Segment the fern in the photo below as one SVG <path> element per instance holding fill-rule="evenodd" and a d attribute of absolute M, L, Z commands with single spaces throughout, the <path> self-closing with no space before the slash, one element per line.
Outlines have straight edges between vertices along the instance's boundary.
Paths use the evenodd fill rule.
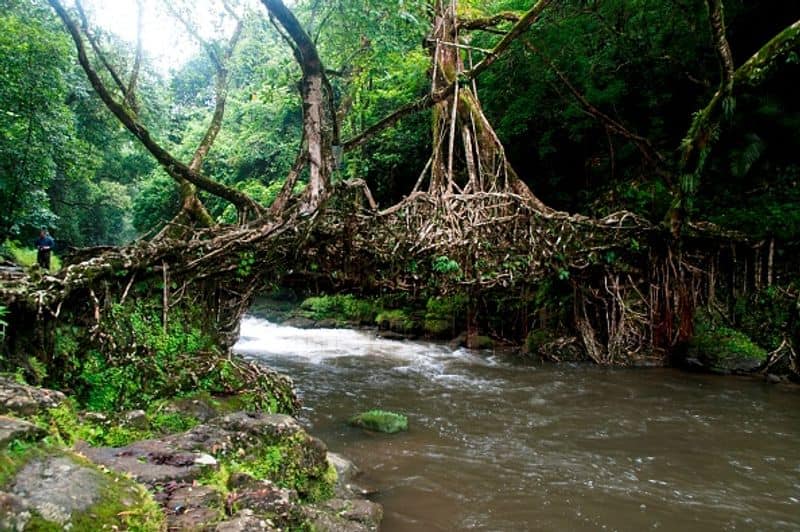
<path fill-rule="evenodd" d="M 761 159 L 766 147 L 766 143 L 757 134 L 751 133 L 745 136 L 746 145 L 741 149 L 731 151 L 731 172 L 736 177 L 742 177 L 746 176 L 757 162 Z"/>

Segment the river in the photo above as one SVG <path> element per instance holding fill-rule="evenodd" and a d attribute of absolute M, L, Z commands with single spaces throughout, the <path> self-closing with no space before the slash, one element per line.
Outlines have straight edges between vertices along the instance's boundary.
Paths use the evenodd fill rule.
<path fill-rule="evenodd" d="M 374 499 L 384 505 L 383 531 L 519 530 L 800 530 L 800 390 L 750 380 L 690 374 L 668 369 L 612 370 L 589 366 L 532 365 L 489 352 L 474 352 L 430 343 L 383 340 L 368 332 L 345 330 L 300 330 L 248 317 L 243 322 L 237 350 L 292 376 L 304 403 L 300 419 L 312 433 L 326 441 L 330 449 L 355 461 L 363 471 L 362 483 L 379 490 Z M 373 434 L 346 426 L 348 416 L 375 407 L 408 414 L 410 431 L 396 435 Z"/>

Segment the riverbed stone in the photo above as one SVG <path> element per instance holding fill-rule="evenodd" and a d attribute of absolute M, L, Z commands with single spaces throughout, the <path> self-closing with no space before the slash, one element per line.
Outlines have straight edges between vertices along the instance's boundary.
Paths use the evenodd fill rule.
<path fill-rule="evenodd" d="M 34 460 L 27 464 L 18 472 L 10 486 L 11 493 L 23 499 L 43 517 L 47 520 L 63 525 L 68 523 L 73 513 L 84 511 L 99 501 L 104 479 L 102 473 L 87 466 L 79 464 L 65 456 L 53 456 Z"/>
<path fill-rule="evenodd" d="M 337 479 L 334 488 L 335 497 L 344 499 L 359 498 L 375 494 L 376 490 L 366 486 L 356 480 L 362 473 L 357 466 L 350 460 L 336 453 L 328 452 L 327 457 L 328 463 L 335 468 L 337 475 Z"/>
<path fill-rule="evenodd" d="M 30 440 L 37 439 L 45 435 L 45 431 L 39 427 L 27 421 L 11 417 L 0 415 L 0 448 L 4 448 L 9 443 L 15 440 Z"/>
<path fill-rule="evenodd" d="M 24 499 L 12 494 L 0 491 L 0 530 L 7 531 L 23 531 L 33 515 L 30 510 Z"/>
<path fill-rule="evenodd" d="M 68 452 L 52 450 L 48 454 L 36 453 L 18 470 L 6 486 L 7 494 L 0 498 L 0 523 L 14 525 L 6 529 L 19 529 L 20 523 L 29 528 L 50 530 L 56 527 L 67 530 L 114 529 L 141 528 L 147 526 L 158 526 L 163 517 L 158 512 L 143 487 L 128 479 L 103 472 L 83 459 Z"/>
<path fill-rule="evenodd" d="M 251 510 L 247 509 L 239 510 L 232 518 L 216 525 L 215 532 L 271 532 L 279 530 L 271 521 L 262 517 L 258 516 Z"/>
<path fill-rule="evenodd" d="M 378 532 L 383 515 L 382 507 L 378 504 L 364 499 L 347 500 L 339 499 L 332 499 L 321 504 L 308 506 L 304 508 L 307 519 L 315 530 L 330 532 Z"/>
<path fill-rule="evenodd" d="M 115 448 L 107 447 L 91 447 L 86 444 L 80 443 L 75 447 L 89 459 L 94 462 L 105 466 L 115 471 L 128 474 L 137 480 L 151 486 L 160 485 L 170 481 L 187 482 L 198 478 L 202 473 L 205 466 L 201 465 L 204 453 L 189 452 L 176 448 L 168 442 L 157 440 L 143 440 L 124 447 Z"/>
<path fill-rule="evenodd" d="M 313 329 L 317 326 L 317 322 L 311 319 L 300 316 L 295 316 L 283 322 L 283 325 L 287 327 L 293 327 L 296 329 Z"/>
<path fill-rule="evenodd" d="M 0 377 L 0 414 L 12 414 L 20 416 L 29 416 L 59 405 L 67 399 L 61 392 L 19 383 L 5 377 Z"/>
<path fill-rule="evenodd" d="M 162 410 L 163 413 L 170 414 L 178 414 L 185 417 L 191 417 L 196 419 L 202 423 L 210 420 L 219 415 L 219 412 L 212 403 L 211 398 L 199 397 L 187 398 L 176 399 L 167 404 Z"/>
<path fill-rule="evenodd" d="M 279 527 L 293 528 L 292 526 L 302 522 L 303 516 L 299 506 L 299 498 L 296 491 L 280 487 L 268 480 L 254 482 L 234 492 L 232 499 L 232 503 L 235 508 L 252 510 L 255 514 L 268 518 L 271 522 Z"/>
<path fill-rule="evenodd" d="M 206 486 L 181 483 L 167 486 L 156 498 L 166 510 L 168 529 L 178 531 L 190 531 L 210 529 L 224 517 L 223 499 L 221 493 L 210 487 Z"/>

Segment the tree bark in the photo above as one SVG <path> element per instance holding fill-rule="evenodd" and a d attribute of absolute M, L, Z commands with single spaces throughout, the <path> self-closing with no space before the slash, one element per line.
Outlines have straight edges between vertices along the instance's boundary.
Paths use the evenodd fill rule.
<path fill-rule="evenodd" d="M 221 128 L 224 115 L 228 92 L 228 71 L 227 64 L 241 36 L 243 28 L 243 22 L 226 3 L 226 10 L 238 21 L 233 34 L 221 57 L 216 48 L 203 38 L 184 16 L 174 8 L 170 2 L 165 2 L 165 5 L 172 15 L 180 21 L 190 35 L 202 46 L 215 68 L 215 107 L 211 121 L 190 162 L 189 168 L 199 174 L 202 170 L 202 165 L 214 142 Z M 210 227 L 214 225 L 214 221 L 197 195 L 197 188 L 185 179 L 181 179 L 179 189 L 181 200 L 181 211 L 169 225 L 179 227 L 193 222 L 205 227 Z"/>
<path fill-rule="evenodd" d="M 287 33 L 290 40 L 294 54 L 303 74 L 300 84 L 300 91 L 303 103 L 303 133 L 306 145 L 307 159 L 309 167 L 309 183 L 304 196 L 302 211 L 308 213 L 316 211 L 328 197 L 330 190 L 330 181 L 335 165 L 333 145 L 337 135 L 336 115 L 332 103 L 332 96 L 323 64 L 313 41 L 290 10 L 279 0 L 261 0 L 268 11 Z"/>
<path fill-rule="evenodd" d="M 393 126 L 404 117 L 429 108 L 449 97 L 454 90 L 457 81 L 453 81 L 446 86 L 430 93 L 419 99 L 403 106 L 383 118 L 362 132 L 342 143 L 343 149 L 348 151 L 362 145 L 386 129 Z M 539 0 L 531 9 L 522 16 L 508 33 L 491 51 L 484 60 L 468 71 L 462 73 L 460 77 L 462 83 L 467 83 L 471 81 L 503 55 L 513 41 L 532 25 L 536 21 L 543 10 L 550 4 L 552 0 Z"/>
<path fill-rule="evenodd" d="M 433 148 L 429 192 L 435 195 L 449 194 L 456 190 L 466 193 L 487 192 L 511 192 L 523 197 L 534 207 L 544 212 L 550 212 L 549 208 L 534 195 L 529 188 L 516 174 L 507 159 L 504 148 L 491 124 L 483 112 L 474 86 L 464 81 L 465 66 L 461 54 L 457 13 L 457 0 L 437 0 L 434 13 L 433 30 L 429 39 L 433 45 L 432 85 L 431 95 L 442 93 L 448 95 L 433 105 Z M 526 24 L 531 24 L 539 13 L 532 10 L 525 16 Z M 466 73 L 481 71 L 477 67 L 490 59 L 491 55 Z M 504 38 L 501 44 L 506 43 L 499 50 L 505 49 L 511 41 Z M 540 1 L 537 5 L 541 8 L 548 2 Z M 522 34 L 520 29 L 515 35 Z"/>
<path fill-rule="evenodd" d="M 702 172 L 726 113 L 732 112 L 733 104 L 732 99 L 737 93 L 747 88 L 757 88 L 780 66 L 787 55 L 800 49 L 800 20 L 790 25 L 775 36 L 731 74 L 732 59 L 730 48 L 724 35 L 724 22 L 721 18 L 715 23 L 715 19 L 722 16 L 721 7 L 719 11 L 710 10 L 709 15 L 717 53 L 720 60 L 722 75 L 719 87 L 707 106 L 697 113 L 681 146 L 681 157 L 679 170 L 680 184 L 673 207 L 670 211 L 669 219 L 673 236 L 679 238 L 691 208 L 693 198 L 699 186 Z M 720 1 L 709 0 L 710 9 Z"/>

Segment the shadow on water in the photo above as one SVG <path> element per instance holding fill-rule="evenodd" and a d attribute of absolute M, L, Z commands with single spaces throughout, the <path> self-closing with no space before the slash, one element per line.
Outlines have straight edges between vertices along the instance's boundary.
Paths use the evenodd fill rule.
<path fill-rule="evenodd" d="M 797 390 L 745 380 L 688 374 L 670 370 L 608 370 L 595 367 L 526 366 L 502 357 L 427 343 L 382 340 L 368 333 L 348 330 L 302 330 L 279 326 L 253 318 L 245 318 L 237 350 L 292 376 L 305 404 L 300 419 L 333 450 L 352 458 L 364 472 L 363 482 L 379 490 L 386 514 L 382 530 L 638 530 L 654 528 L 689 530 L 740 529 L 797 530 L 800 526 L 800 397 Z M 345 425 L 351 414 L 377 407 L 408 414 L 410 432 L 392 436 L 367 433 Z"/>

